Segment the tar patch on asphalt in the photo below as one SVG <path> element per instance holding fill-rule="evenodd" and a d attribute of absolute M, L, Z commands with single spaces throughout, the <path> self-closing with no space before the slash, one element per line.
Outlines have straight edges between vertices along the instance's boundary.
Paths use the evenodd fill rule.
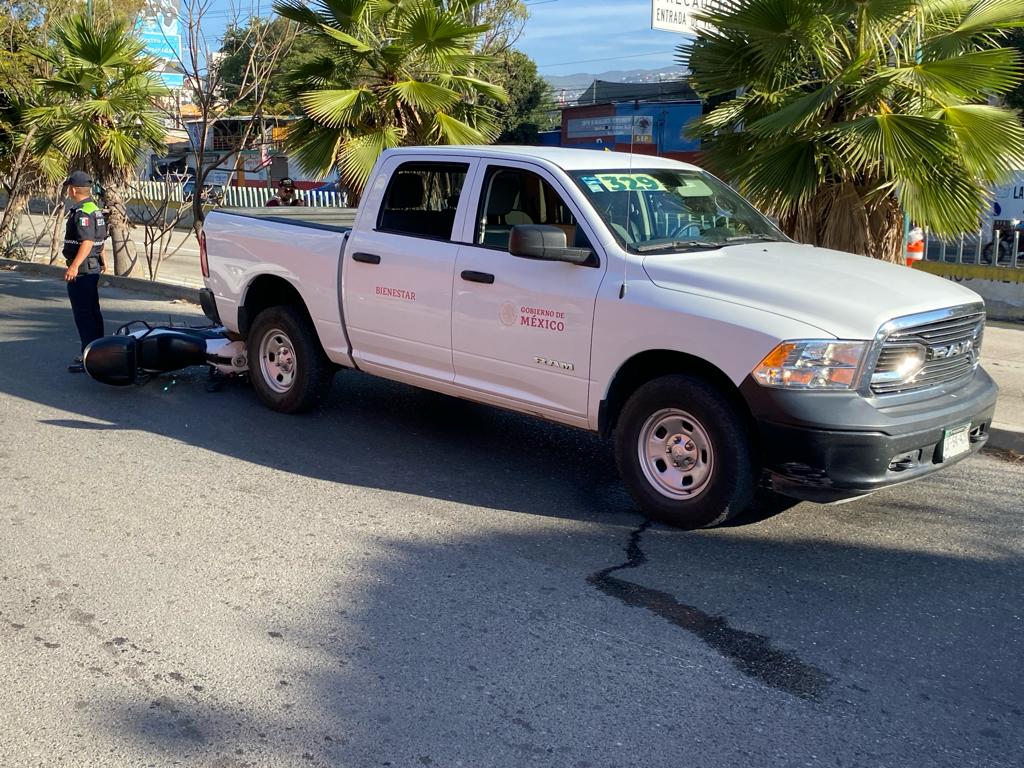
<path fill-rule="evenodd" d="M 640 538 L 651 522 L 646 521 L 631 533 L 626 549 L 627 559 L 624 563 L 600 570 L 586 580 L 604 593 L 630 606 L 644 608 L 696 636 L 726 659 L 741 673 L 771 687 L 801 698 L 815 700 L 823 695 L 831 683 L 831 677 L 823 671 L 802 661 L 792 653 L 773 647 L 770 639 L 764 636 L 732 628 L 724 617 L 711 615 L 695 607 L 681 603 L 670 594 L 611 576 L 613 572 L 640 567 L 647 559 L 640 546 Z"/>

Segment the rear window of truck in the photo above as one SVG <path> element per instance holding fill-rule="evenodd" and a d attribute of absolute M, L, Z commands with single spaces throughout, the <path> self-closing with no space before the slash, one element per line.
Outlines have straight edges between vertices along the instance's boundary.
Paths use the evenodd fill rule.
<path fill-rule="evenodd" d="M 469 165 L 454 163 L 420 162 L 410 162 L 401 164 L 392 174 L 377 220 L 377 231 L 436 239 L 451 239 L 455 217 Z"/>

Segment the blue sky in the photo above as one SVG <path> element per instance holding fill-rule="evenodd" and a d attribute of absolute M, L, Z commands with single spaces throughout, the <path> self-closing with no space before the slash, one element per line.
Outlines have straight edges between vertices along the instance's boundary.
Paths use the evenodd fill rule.
<path fill-rule="evenodd" d="M 675 47 L 685 38 L 677 34 L 650 29 L 651 0 L 525 0 L 531 15 L 516 46 L 532 57 L 537 63 L 541 74 L 549 76 L 588 72 L 600 72 L 615 69 L 643 69 L 673 66 Z M 270 15 L 274 0 L 213 0 L 207 21 L 208 29 L 218 38 L 222 33 L 232 7 L 244 9 L 246 13 Z"/>
<path fill-rule="evenodd" d="M 673 65 L 675 49 L 684 39 L 679 34 L 650 30 L 651 0 L 612 2 L 605 0 L 526 0 L 531 16 L 516 47 L 530 55 L 537 62 L 540 73 L 547 76 L 571 74 L 578 72 L 600 72 L 615 69 L 645 69 Z"/>

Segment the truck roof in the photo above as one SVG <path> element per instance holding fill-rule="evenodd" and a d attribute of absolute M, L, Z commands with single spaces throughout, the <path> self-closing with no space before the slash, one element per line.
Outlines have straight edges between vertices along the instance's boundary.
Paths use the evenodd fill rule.
<path fill-rule="evenodd" d="M 655 168 L 699 170 L 697 166 L 670 159 L 644 154 L 606 151 L 583 148 L 506 145 L 443 145 L 429 146 L 402 147 L 386 151 L 386 154 L 448 154 L 456 153 L 472 157 L 519 159 L 532 159 L 545 161 L 564 170 L 616 170 L 630 167 L 637 168 Z"/>

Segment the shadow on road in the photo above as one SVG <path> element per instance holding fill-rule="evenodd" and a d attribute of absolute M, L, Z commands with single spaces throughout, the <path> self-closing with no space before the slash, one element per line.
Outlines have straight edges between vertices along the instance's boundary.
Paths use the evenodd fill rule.
<path fill-rule="evenodd" d="M 979 592 L 1019 575 L 1019 565 L 856 547 L 739 538 L 729 535 L 672 534 L 673 546 L 619 579 L 612 590 L 549 581 L 527 568 L 513 586 L 506 570 L 481 568 L 478 563 L 544 544 L 528 535 L 481 540 L 464 534 L 441 546 L 388 540 L 385 556 L 353 568 L 338 562 L 346 596 L 316 607 L 313 622 L 242 624 L 243 643 L 271 658 L 303 659 L 253 671 L 259 696 L 243 705 L 204 680 L 204 691 L 191 691 L 192 673 L 186 669 L 180 695 L 117 702 L 111 733 L 165 759 L 201 754 L 233 756 L 218 765 L 418 766 L 678 766 L 682 754 L 705 766 L 814 764 L 819 754 L 840 765 L 1000 766 L 1021 747 L 1019 643 L 999 639 L 1016 622 L 1006 611 L 977 605 Z M 629 580 L 667 578 L 676 598 Z M 682 600 L 743 617 L 734 619 L 681 605 Z M 772 627 L 773 638 L 729 626 Z"/>

